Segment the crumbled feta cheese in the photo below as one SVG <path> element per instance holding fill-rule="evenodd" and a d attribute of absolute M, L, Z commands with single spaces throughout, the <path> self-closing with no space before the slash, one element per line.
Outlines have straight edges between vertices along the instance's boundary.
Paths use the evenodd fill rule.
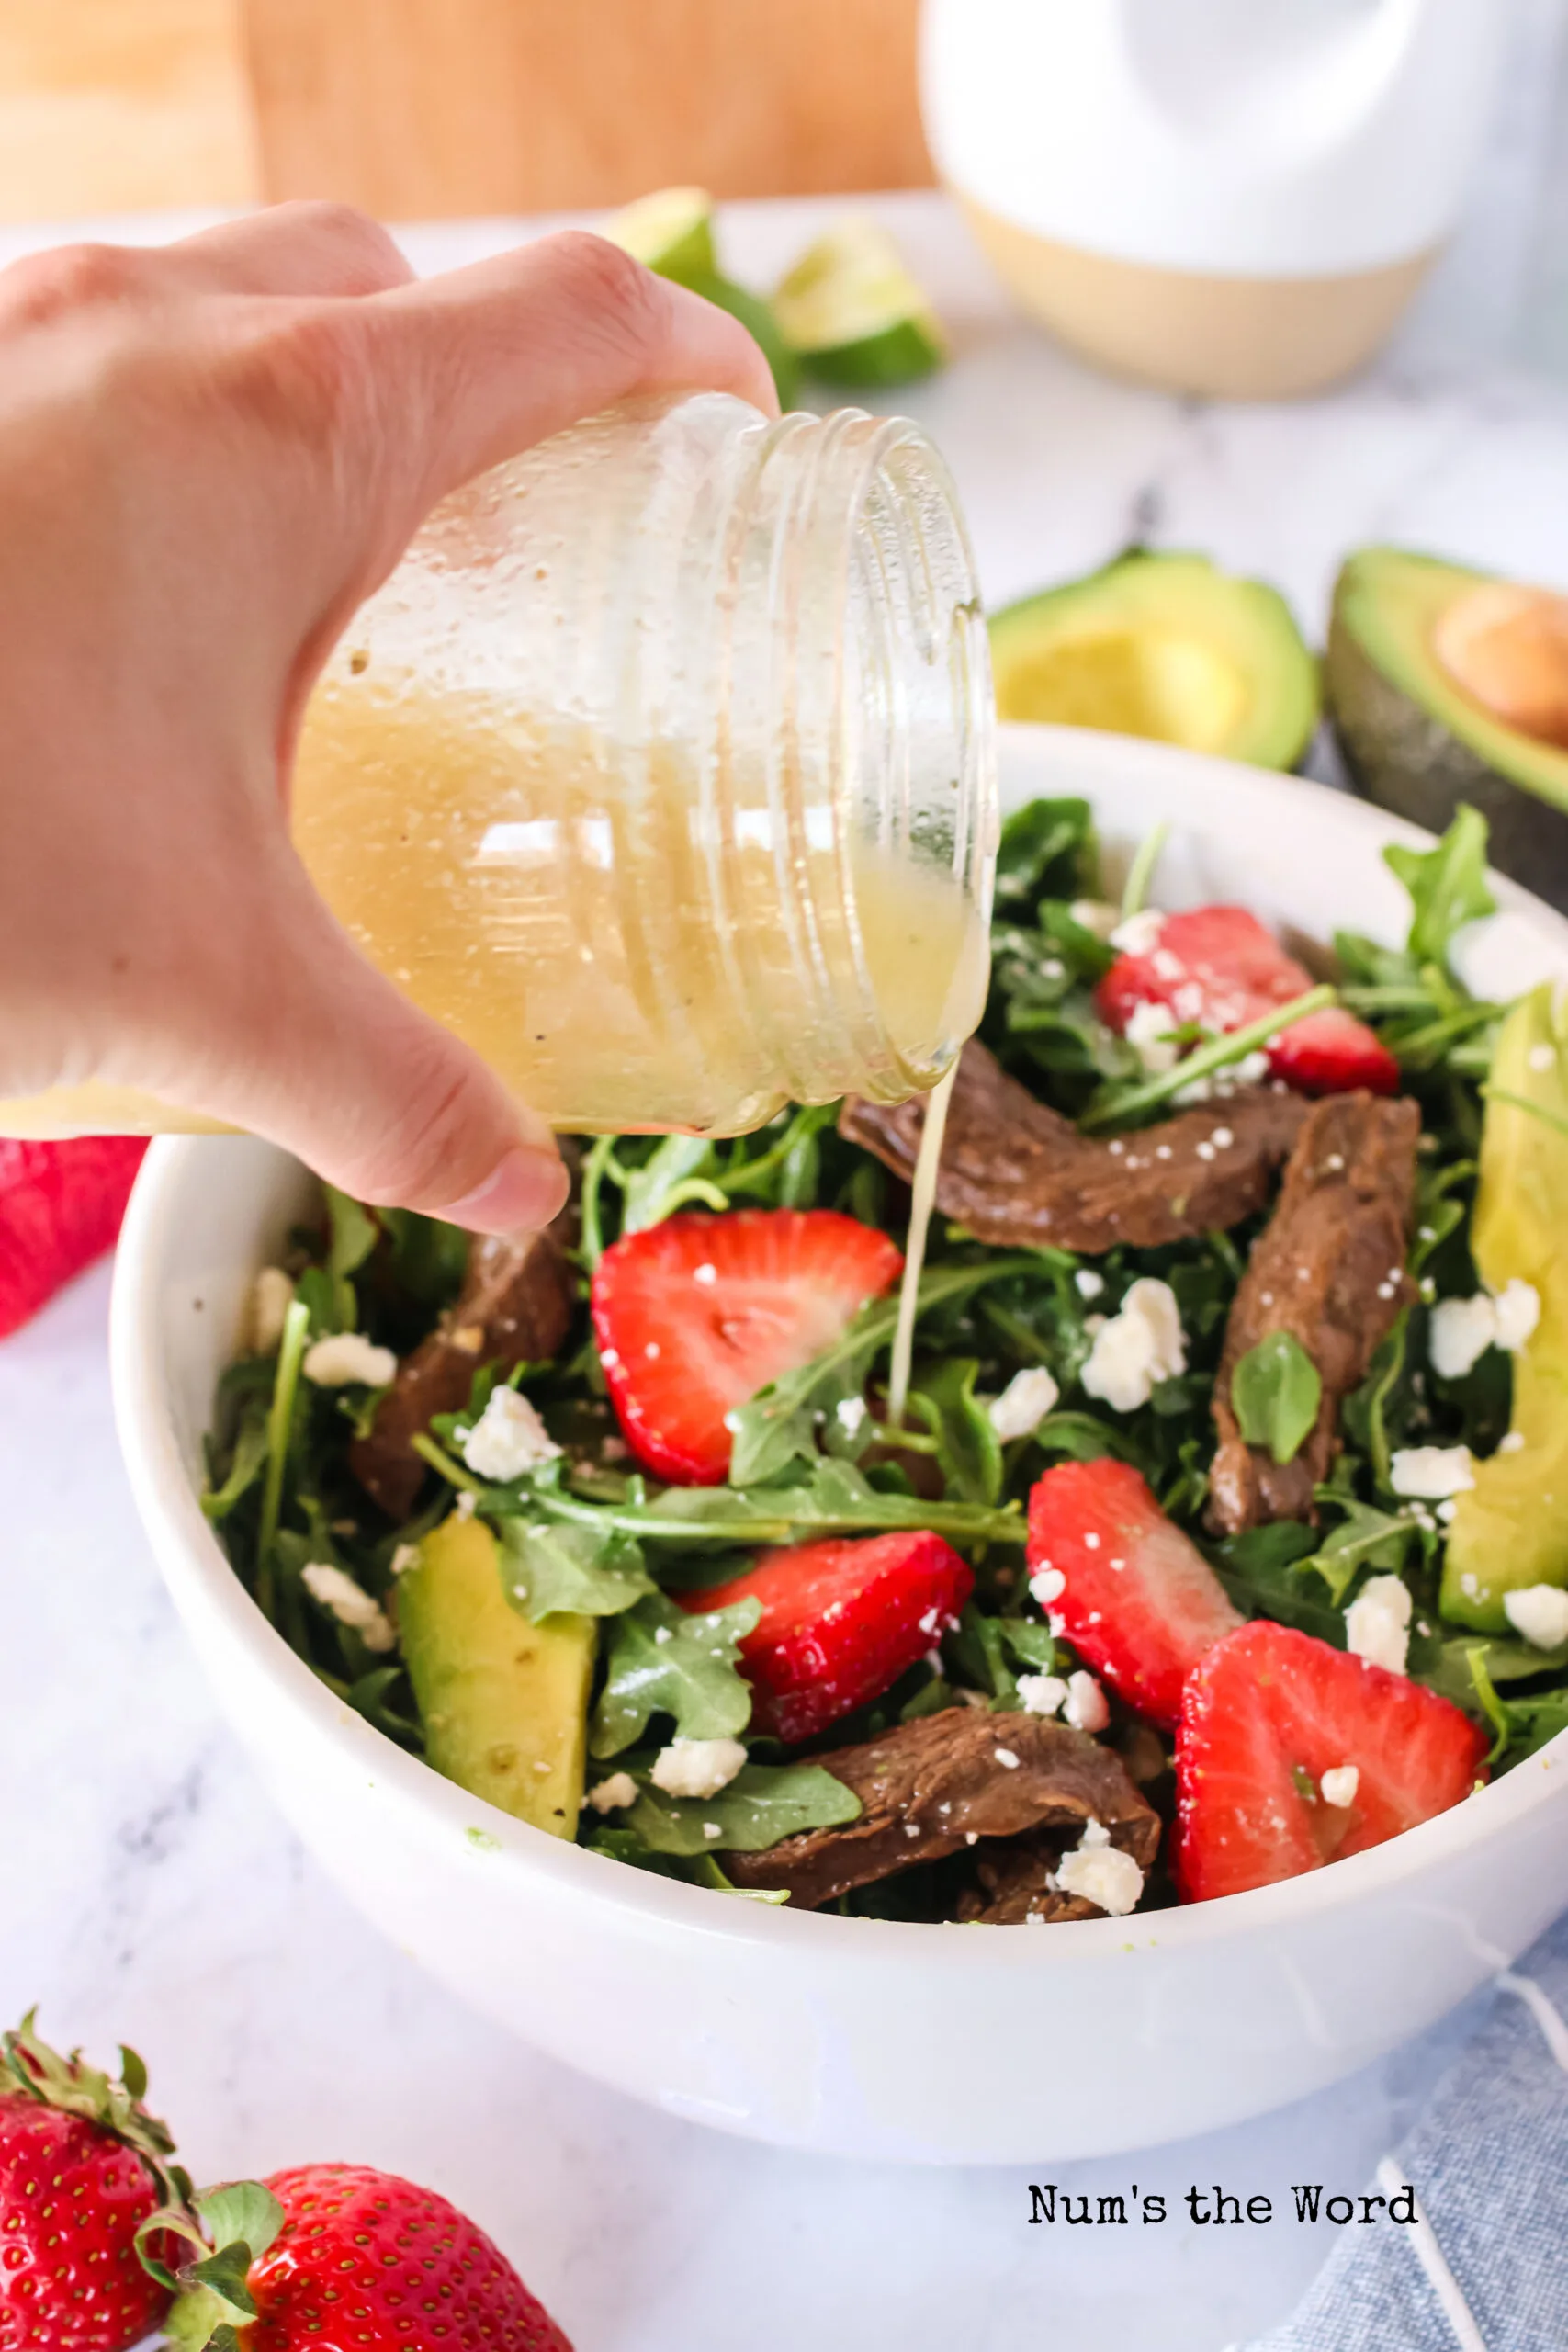
<path fill-rule="evenodd" d="M 341 1568 L 327 1563 L 308 1563 L 301 1571 L 302 1580 L 312 1598 L 343 1625 L 358 1633 L 367 1650 L 377 1653 L 389 1652 L 396 1645 L 396 1635 L 391 1622 L 378 1602 Z"/>
<path fill-rule="evenodd" d="M 1080 1849 L 1091 1849 L 1109 1846 L 1111 1842 L 1111 1831 L 1097 1818 L 1090 1815 L 1086 1822 L 1080 1836 L 1079 1844 Z"/>
<path fill-rule="evenodd" d="M 324 1336 L 315 1341 L 305 1353 L 301 1366 L 305 1376 L 317 1385 L 334 1386 L 359 1384 L 378 1388 L 390 1383 L 397 1372 L 398 1360 L 394 1351 L 373 1343 L 362 1334 L 345 1333 Z"/>
<path fill-rule="evenodd" d="M 1390 1483 L 1393 1492 L 1401 1497 L 1438 1501 L 1474 1487 L 1473 1459 L 1467 1446 L 1458 1445 L 1450 1447 L 1430 1446 L 1394 1450 L 1391 1460 Z"/>
<path fill-rule="evenodd" d="M 704 1822 L 703 1826 L 704 1837 L 710 1841 L 717 1841 L 722 1835 L 721 1824 L 712 1822 Z"/>
<path fill-rule="evenodd" d="M 715 1265 L 705 1261 L 694 1268 L 693 1278 L 694 1282 L 703 1286 L 711 1286 L 716 1283 L 717 1272 Z"/>
<path fill-rule="evenodd" d="M 1119 910 L 1111 903 L 1096 899 L 1081 899 L 1071 902 L 1069 911 L 1074 922 L 1100 938 L 1108 940 L 1119 922 Z"/>
<path fill-rule="evenodd" d="M 1016 1679 L 1020 1703 L 1025 1713 L 1044 1717 L 1059 1714 L 1068 1696 L 1068 1684 L 1063 1678 L 1050 1674 L 1023 1674 Z"/>
<path fill-rule="evenodd" d="M 1156 1278 L 1143 1277 L 1132 1283 L 1116 1316 L 1100 1322 L 1080 1376 L 1085 1392 L 1120 1412 L 1129 1412 L 1147 1403 L 1156 1383 L 1181 1374 L 1186 1363 L 1183 1335 L 1176 1298 L 1168 1283 Z"/>
<path fill-rule="evenodd" d="M 1089 1302 L 1102 1294 L 1104 1287 L 1104 1277 L 1093 1269 L 1080 1268 L 1074 1272 L 1074 1283 L 1080 1296 Z"/>
<path fill-rule="evenodd" d="M 550 1439 L 534 1405 L 517 1391 L 502 1384 L 492 1391 L 478 1421 L 463 1434 L 461 1442 L 463 1462 L 477 1476 L 503 1484 L 559 1455 L 561 1449 Z"/>
<path fill-rule="evenodd" d="M 1063 1711 L 1065 1719 L 1071 1727 L 1092 1735 L 1104 1729 L 1110 1719 L 1109 1706 L 1100 1685 L 1089 1672 L 1079 1668 L 1067 1678 L 1067 1692 Z"/>
<path fill-rule="evenodd" d="M 1468 1298 L 1443 1300 L 1432 1310 L 1428 1354 L 1434 1369 L 1444 1378 L 1460 1378 L 1469 1372 L 1487 1348 L 1495 1345 L 1511 1353 L 1525 1346 L 1540 1318 L 1540 1296 L 1532 1285 L 1515 1278 L 1495 1297 L 1483 1292 Z"/>
<path fill-rule="evenodd" d="M 600 1815 L 629 1807 L 637 1801 L 639 1791 L 637 1783 L 628 1772 L 619 1771 L 600 1781 L 586 1792 L 586 1803 Z"/>
<path fill-rule="evenodd" d="M 1157 946 L 1166 918 L 1161 910 L 1149 906 L 1118 922 L 1109 933 L 1109 944 L 1126 955 L 1143 956 L 1151 954 Z"/>
<path fill-rule="evenodd" d="M 1320 1779 L 1320 1789 L 1325 1804 L 1337 1809 L 1346 1809 L 1354 1802 L 1359 1787 L 1359 1775 L 1358 1767 L 1347 1765 L 1325 1770 Z"/>
<path fill-rule="evenodd" d="M 419 1544 L 412 1543 L 403 1543 L 396 1546 L 390 1558 L 389 1571 L 393 1577 L 400 1577 L 417 1563 L 420 1554 Z"/>
<path fill-rule="evenodd" d="M 834 1408 L 835 1419 L 846 1437 L 852 1439 L 859 1434 L 868 1417 L 868 1408 L 863 1398 L 860 1396 L 851 1396 L 840 1400 Z"/>
<path fill-rule="evenodd" d="M 454 1515 L 459 1521 L 473 1518 L 477 1504 L 477 1497 L 473 1490 L 465 1488 L 458 1493 L 454 1509 Z"/>
<path fill-rule="evenodd" d="M 1499 1442 L 1496 1450 L 1499 1453 L 1512 1453 L 1522 1450 L 1527 1442 L 1524 1434 L 1521 1430 L 1510 1430 Z"/>
<path fill-rule="evenodd" d="M 1032 1595 L 1042 1609 L 1047 1609 L 1066 1591 L 1066 1580 L 1064 1573 L 1047 1563 L 1043 1563 L 1029 1579 L 1029 1588 Z"/>
<path fill-rule="evenodd" d="M 259 1356 L 274 1353 L 281 1340 L 288 1308 L 296 1294 L 292 1278 L 282 1269 L 269 1266 L 260 1270 L 253 1284 L 248 1306 L 247 1339 L 251 1351 Z"/>
<path fill-rule="evenodd" d="M 1015 1751 L 1002 1747 L 998 1747 L 994 1751 L 995 1759 L 998 1764 L 1010 1770 L 1019 1769 L 1021 1760 Z"/>
<path fill-rule="evenodd" d="M 1234 1131 L 1221 1125 L 1213 1130 L 1210 1139 L 1217 1150 L 1224 1150 L 1232 1148 L 1235 1143 Z"/>
<path fill-rule="evenodd" d="M 701 1739 L 678 1737 L 661 1751 L 654 1761 L 650 1776 L 655 1785 L 667 1793 L 677 1797 L 709 1798 L 728 1785 L 748 1760 L 745 1747 L 734 1738 Z"/>
<path fill-rule="evenodd" d="M 1144 1889 L 1144 1874 L 1132 1856 L 1107 1843 L 1089 1843 L 1086 1841 L 1062 1857 L 1053 1883 L 1059 1891 L 1090 1901 L 1112 1917 L 1130 1914 L 1136 1906 Z"/>
<path fill-rule="evenodd" d="M 994 1431 L 1003 1442 L 1031 1436 L 1054 1408 L 1059 1394 L 1057 1384 L 1047 1368 L 1036 1366 L 1019 1371 L 1000 1395 L 989 1402 L 987 1412 Z"/>
<path fill-rule="evenodd" d="M 1173 1068 L 1179 1056 L 1180 1047 L 1169 1034 L 1179 1024 L 1169 1007 L 1156 1001 L 1142 1001 L 1135 1002 L 1124 1023 L 1122 1035 L 1135 1050 L 1145 1069 L 1152 1073 L 1161 1073 Z"/>
<path fill-rule="evenodd" d="M 1352 1653 L 1392 1672 L 1403 1674 L 1406 1668 L 1412 1600 L 1409 1589 L 1397 1576 L 1386 1574 L 1371 1577 L 1345 1612 L 1348 1647 Z"/>
<path fill-rule="evenodd" d="M 1505 1593 L 1502 1605 L 1510 1625 L 1531 1645 L 1543 1649 L 1552 1649 L 1568 1640 L 1568 1590 L 1543 1583 Z"/>

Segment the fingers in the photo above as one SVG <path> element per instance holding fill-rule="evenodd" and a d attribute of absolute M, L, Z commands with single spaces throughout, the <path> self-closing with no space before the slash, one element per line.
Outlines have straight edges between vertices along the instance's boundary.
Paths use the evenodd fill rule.
<path fill-rule="evenodd" d="M 587 416 L 639 393 L 710 388 L 733 393 L 772 415 L 778 409 L 768 363 L 749 334 L 725 311 L 650 272 L 607 241 L 581 232 L 565 232 L 463 270 L 399 288 L 357 307 L 344 323 L 366 337 L 366 354 L 382 395 L 377 409 L 384 429 L 401 434 L 413 501 L 421 509 L 487 468 Z"/>
<path fill-rule="evenodd" d="M 343 1190 L 369 1202 L 414 1208 L 484 1232 L 507 1234 L 539 1228 L 559 1212 L 569 1182 L 549 1129 L 515 1100 L 476 1054 L 414 1006 L 365 960 L 317 897 L 290 851 L 284 852 L 260 900 L 268 938 L 232 960 L 214 958 L 209 1001 L 188 1018 L 186 1045 L 193 1073 L 164 1087 L 175 1099 L 276 1141 Z M 243 982 L 243 996 L 230 983 L 229 969 Z"/>
<path fill-rule="evenodd" d="M 179 271 L 184 283 L 212 291 L 276 297 L 362 297 L 384 292 L 411 282 L 414 273 L 389 232 L 369 216 L 344 204 L 301 201 L 276 205 L 232 222 L 180 239 L 158 250 L 158 261 Z"/>

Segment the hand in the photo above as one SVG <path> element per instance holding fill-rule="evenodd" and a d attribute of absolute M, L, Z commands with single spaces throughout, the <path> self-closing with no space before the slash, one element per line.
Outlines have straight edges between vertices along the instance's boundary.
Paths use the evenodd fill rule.
<path fill-rule="evenodd" d="M 660 389 L 730 389 L 772 413 L 776 404 L 762 356 L 734 321 L 590 235 L 567 234 L 421 284 L 375 223 L 339 208 L 295 204 L 152 251 L 82 245 L 25 260 L 0 276 L 0 1097 L 95 1079 L 136 1088 L 277 1140 L 347 1191 L 502 1232 L 541 1224 L 560 1205 L 565 1183 L 551 1136 L 471 1053 L 374 971 L 318 898 L 288 838 L 288 779 L 303 704 L 332 643 L 439 498 L 482 469 L 619 399 Z"/>

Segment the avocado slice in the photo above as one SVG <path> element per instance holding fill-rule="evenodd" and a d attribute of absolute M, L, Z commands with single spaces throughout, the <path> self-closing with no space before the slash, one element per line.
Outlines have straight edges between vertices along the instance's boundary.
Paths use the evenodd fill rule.
<path fill-rule="evenodd" d="M 1544 896 L 1568 905 L 1568 600 L 1419 553 L 1371 546 L 1347 559 L 1335 587 L 1325 681 L 1331 717 L 1348 767 L 1367 797 L 1441 833 L 1462 801 L 1475 806 L 1488 820 L 1492 863 Z"/>
<path fill-rule="evenodd" d="M 1503 1023 L 1489 1085 L 1472 1239 L 1477 1270 L 1494 1293 L 1516 1278 L 1534 1285 L 1540 1302 L 1540 1320 L 1515 1361 L 1511 1446 L 1476 1465 L 1474 1487 L 1456 1498 L 1446 1552 L 1440 1605 L 1444 1616 L 1483 1631 L 1507 1633 L 1503 1594 L 1540 1583 L 1568 1587 L 1568 1003 L 1559 1010 L 1551 982 L 1518 1001 Z"/>
<path fill-rule="evenodd" d="M 504 1594 L 497 1540 L 481 1521 L 452 1515 L 423 1539 L 418 1559 L 398 1581 L 397 1610 L 403 1655 L 426 1730 L 426 1759 L 437 1771 L 498 1808 L 564 1839 L 574 1838 L 583 1793 L 587 1708 L 595 1657 L 596 1623 L 592 1618 L 560 1613 L 535 1625 L 513 1609 Z"/>
<path fill-rule="evenodd" d="M 1064 723 L 1162 741 L 1269 767 L 1288 769 L 1301 759 L 1320 712 L 1316 666 L 1281 596 L 1263 583 L 1225 574 L 1201 555 L 1134 550 L 1082 579 L 1013 603 L 991 617 L 990 640 L 998 712 L 1002 718 Z"/>

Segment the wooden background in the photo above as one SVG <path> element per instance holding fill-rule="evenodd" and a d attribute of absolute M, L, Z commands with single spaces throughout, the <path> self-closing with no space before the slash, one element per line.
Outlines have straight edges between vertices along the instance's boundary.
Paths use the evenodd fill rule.
<path fill-rule="evenodd" d="M 691 179 L 728 196 L 918 185 L 931 175 L 919 122 L 915 63 L 918 0 L 0 0 L 0 220 L 325 194 L 358 202 L 388 218 L 581 208 L 617 203 L 659 185 Z"/>

